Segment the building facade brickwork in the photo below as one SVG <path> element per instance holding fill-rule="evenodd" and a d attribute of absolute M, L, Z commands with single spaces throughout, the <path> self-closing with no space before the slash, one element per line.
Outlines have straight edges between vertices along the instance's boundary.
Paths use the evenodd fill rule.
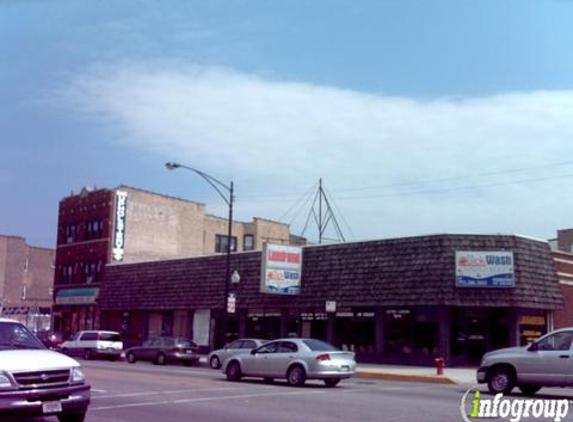
<path fill-rule="evenodd" d="M 54 300 L 55 304 L 54 328 L 67 334 L 82 329 L 96 328 L 100 326 L 100 315 L 97 303 L 102 283 L 106 276 L 106 264 L 116 262 L 133 263 L 151 260 L 169 259 L 226 253 L 226 239 L 228 235 L 228 219 L 206 214 L 205 204 L 159 194 L 127 186 L 120 186 L 113 189 L 94 189 L 84 188 L 81 192 L 62 199 L 59 208 Z M 256 218 L 251 223 L 234 221 L 232 237 L 236 239 L 236 251 L 260 249 L 264 240 L 269 236 L 283 243 L 289 243 L 290 234 L 288 225 Z"/>
<path fill-rule="evenodd" d="M 50 321 L 50 312 L 52 304 L 52 291 L 54 272 L 55 249 L 41 248 L 28 245 L 25 239 L 17 236 L 0 236 L 0 315 L 20 320 L 34 330 L 48 329 Z"/>

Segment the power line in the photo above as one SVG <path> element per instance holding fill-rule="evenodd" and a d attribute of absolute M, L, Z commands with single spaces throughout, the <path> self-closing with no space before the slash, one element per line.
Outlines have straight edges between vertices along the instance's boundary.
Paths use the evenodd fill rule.
<path fill-rule="evenodd" d="M 496 183 L 478 185 L 474 185 L 446 188 L 440 188 L 417 191 L 375 195 L 346 197 L 338 197 L 337 200 L 373 199 L 376 198 L 402 196 L 417 195 L 431 193 L 438 193 L 451 191 L 475 189 L 520 184 L 563 178 L 573 177 L 573 174 L 567 174 L 565 175 L 553 176 L 549 177 L 517 180 L 513 181 Z"/>
<path fill-rule="evenodd" d="M 335 189 L 330 192 L 352 192 L 401 187 L 404 186 L 411 186 L 450 181 L 492 176 L 515 173 L 533 170 L 563 166 L 573 164 L 573 161 L 562 162 L 533 166 L 509 169 L 465 175 L 415 181 L 392 184 L 378 185 L 354 188 L 347 188 Z M 271 195 L 245 195 L 238 199 L 239 202 L 248 202 L 242 200 L 244 198 L 251 202 L 265 203 L 266 202 L 282 202 L 289 199 L 292 199 L 294 194 L 282 194 L 278 197 L 276 193 Z M 411 193 L 386 194 L 380 194 L 379 197 L 407 195 Z M 541 180 L 548 180 L 561 177 L 561 176 L 550 177 L 537 179 L 530 179 L 534 181 Z M 446 191 L 458 188 L 438 188 L 431 191 Z M 258 198 L 268 198 L 265 200 L 255 200 Z M 495 184 L 485 186 L 489 187 L 495 186 Z M 415 194 L 420 191 L 414 191 Z M 424 193 L 430 191 L 421 191 Z M 523 181 L 518 182 L 523 184 Z M 500 185 L 505 185 L 505 182 Z"/>

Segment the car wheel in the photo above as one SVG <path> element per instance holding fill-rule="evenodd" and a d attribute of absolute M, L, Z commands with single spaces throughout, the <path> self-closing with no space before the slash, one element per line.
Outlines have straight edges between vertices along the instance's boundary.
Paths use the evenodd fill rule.
<path fill-rule="evenodd" d="M 232 381 L 238 381 L 241 379 L 242 375 L 240 365 L 237 361 L 234 361 L 229 363 L 226 369 L 226 374 L 227 380 Z"/>
<path fill-rule="evenodd" d="M 331 378 L 327 379 L 324 379 L 324 382 L 327 387 L 335 387 L 340 381 L 340 379 L 338 378 Z"/>
<path fill-rule="evenodd" d="M 92 351 L 90 349 L 86 349 L 84 352 L 84 359 L 87 360 L 91 360 L 93 356 Z"/>
<path fill-rule="evenodd" d="M 542 387 L 540 386 L 531 385 L 525 384 L 521 384 L 523 385 L 518 385 L 518 387 L 522 392 L 524 394 L 529 396 L 533 395 L 539 391 Z"/>
<path fill-rule="evenodd" d="M 155 361 L 157 365 L 165 365 L 166 361 L 166 358 L 164 354 L 163 353 L 159 353 L 157 356 Z"/>
<path fill-rule="evenodd" d="M 495 369 L 489 377 L 488 384 L 489 392 L 493 395 L 500 393 L 509 394 L 513 388 L 515 384 L 515 376 L 513 371 L 509 368 L 505 367 L 500 367 L 502 368 Z"/>
<path fill-rule="evenodd" d="M 131 364 L 137 363 L 136 362 L 137 360 L 135 354 L 133 352 L 129 352 L 126 357 L 127 361 Z"/>
<path fill-rule="evenodd" d="M 81 412 L 79 413 L 64 413 L 57 415 L 59 422 L 84 422 L 86 415 L 87 412 Z"/>
<path fill-rule="evenodd" d="M 69 355 L 69 352 L 67 348 L 63 348 L 61 351 L 63 354 L 68 355 Z"/>
<path fill-rule="evenodd" d="M 306 375 L 305 371 L 303 367 L 299 365 L 295 365 L 288 370 L 287 377 L 288 384 L 292 386 L 303 386 L 306 380 Z"/>
<path fill-rule="evenodd" d="M 211 357 L 209 363 L 211 368 L 214 369 L 218 369 L 221 367 L 221 363 L 219 358 L 217 358 L 219 357 L 215 355 Z"/>

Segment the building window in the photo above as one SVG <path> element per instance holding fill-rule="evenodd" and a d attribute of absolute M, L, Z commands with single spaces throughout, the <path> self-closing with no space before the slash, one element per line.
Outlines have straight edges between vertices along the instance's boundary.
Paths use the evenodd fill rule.
<path fill-rule="evenodd" d="M 70 225 L 66 227 L 66 243 L 72 243 L 76 241 L 76 237 L 77 229 L 76 225 Z"/>
<path fill-rule="evenodd" d="M 96 221 L 91 221 L 87 223 L 87 240 L 98 239 L 103 237 L 103 230 L 104 224 L 103 220 L 94 220 Z"/>
<path fill-rule="evenodd" d="M 62 267 L 62 283 L 69 284 L 73 282 L 73 266 L 69 265 L 67 265 Z"/>
<path fill-rule="evenodd" d="M 227 252 L 228 244 L 228 236 L 220 235 L 216 235 L 215 244 L 215 252 L 220 253 L 225 253 Z M 236 237 L 233 236 L 231 239 L 231 251 L 234 252 L 236 251 Z"/>
<path fill-rule="evenodd" d="M 243 240 L 243 250 L 246 251 L 250 251 L 254 250 L 254 236 L 250 234 L 245 234 Z"/>

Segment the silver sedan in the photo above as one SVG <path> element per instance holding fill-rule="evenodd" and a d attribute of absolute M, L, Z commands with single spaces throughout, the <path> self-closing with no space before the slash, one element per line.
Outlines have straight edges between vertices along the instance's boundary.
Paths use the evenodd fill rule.
<path fill-rule="evenodd" d="M 269 381 L 278 378 L 286 379 L 289 384 L 295 386 L 302 386 L 307 379 L 320 379 L 329 387 L 334 387 L 343 379 L 353 376 L 356 371 L 355 353 L 342 351 L 323 341 L 314 339 L 292 338 L 286 338 L 269 342 L 249 352 L 237 354 L 223 362 L 222 370 L 228 380 L 237 381 L 244 377 L 259 377 Z"/>
<path fill-rule="evenodd" d="M 226 345 L 224 348 L 215 350 L 210 353 L 208 357 L 208 361 L 211 368 L 215 369 L 219 369 L 224 361 L 230 357 L 238 353 L 249 351 L 262 345 L 268 342 L 268 340 L 248 338 L 243 339 L 238 339 Z"/>

